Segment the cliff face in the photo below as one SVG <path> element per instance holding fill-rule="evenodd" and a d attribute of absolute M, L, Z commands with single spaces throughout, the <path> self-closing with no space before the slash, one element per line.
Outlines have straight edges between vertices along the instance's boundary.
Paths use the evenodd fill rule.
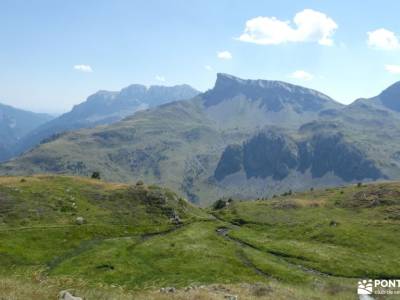
<path fill-rule="evenodd" d="M 310 169 L 313 178 L 319 178 L 330 172 L 343 180 L 348 181 L 367 179 L 376 179 L 385 177 L 372 161 L 367 158 L 364 153 L 353 145 L 347 142 L 340 133 L 335 133 L 317 134 L 308 139 L 300 141 L 296 141 L 287 135 L 270 131 L 265 131 L 255 135 L 241 145 L 228 146 L 222 155 L 214 174 L 215 178 L 220 181 L 227 176 L 243 170 L 247 178 L 263 178 L 271 177 L 276 180 L 281 180 L 288 176 L 291 170 L 296 170 L 303 173 Z"/>
<path fill-rule="evenodd" d="M 255 177 L 265 178 L 271 176 L 275 179 L 278 180 L 285 178 L 288 174 L 290 170 L 296 167 L 298 163 L 298 157 L 297 148 L 295 142 L 288 137 L 284 135 L 268 131 L 268 132 L 259 133 L 244 143 L 243 148 L 243 161 L 244 169 L 248 178 Z"/>
<path fill-rule="evenodd" d="M 243 147 L 239 145 L 228 145 L 222 155 L 222 157 L 215 171 L 215 177 L 217 180 L 221 180 L 228 174 L 232 174 L 240 171 L 243 167 Z"/>
<path fill-rule="evenodd" d="M 304 148 L 309 151 L 303 154 L 305 164 L 303 166 L 303 170 L 310 167 L 313 177 L 320 177 L 329 172 L 333 172 L 337 176 L 346 181 L 368 179 L 376 179 L 384 177 L 380 170 L 375 166 L 373 161 L 369 160 L 362 151 L 352 144 L 346 142 L 341 134 L 325 135 L 320 134 L 313 137 L 309 143 L 310 145 Z"/>

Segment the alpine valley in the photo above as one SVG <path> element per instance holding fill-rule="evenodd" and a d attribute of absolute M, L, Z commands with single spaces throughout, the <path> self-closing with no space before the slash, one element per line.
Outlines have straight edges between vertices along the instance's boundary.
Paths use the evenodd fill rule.
<path fill-rule="evenodd" d="M 400 178 L 400 82 L 392 85 L 376 97 L 369 99 L 359 99 L 349 105 L 342 105 L 321 92 L 279 81 L 259 80 L 246 80 L 225 74 L 218 74 L 215 87 L 201 94 L 186 86 L 186 91 L 173 92 L 165 88 L 157 90 L 158 99 L 146 109 L 138 110 L 140 104 L 120 114 L 120 109 L 110 110 L 107 105 L 114 99 L 123 99 L 128 93 L 151 94 L 152 88 L 148 90 L 140 86 L 132 86 L 117 93 L 100 92 L 90 97 L 87 102 L 74 108 L 71 112 L 41 126 L 21 142 L 20 152 L 37 144 L 41 138 L 47 138 L 37 146 L 20 156 L 1 165 L 0 172 L 4 175 L 22 175 L 42 173 L 51 173 L 87 176 L 96 171 L 107 181 L 134 182 L 138 180 L 171 188 L 195 203 L 206 205 L 222 197 L 247 198 L 262 198 L 285 192 L 303 190 L 316 187 L 339 186 L 350 183 Z M 105 115 L 79 113 L 96 100 L 104 104 Z M 84 128 L 76 131 L 67 131 L 77 128 Z"/>

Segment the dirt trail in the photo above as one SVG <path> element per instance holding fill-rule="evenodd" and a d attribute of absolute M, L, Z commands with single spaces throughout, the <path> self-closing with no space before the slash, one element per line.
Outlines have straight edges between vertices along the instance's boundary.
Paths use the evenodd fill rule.
<path fill-rule="evenodd" d="M 267 253 L 273 255 L 291 266 L 306 272 L 314 275 L 336 277 L 345 278 L 349 278 L 353 279 L 353 277 L 349 277 L 339 276 L 309 268 L 302 265 L 296 264 L 289 261 L 288 258 L 291 258 L 292 256 L 281 253 L 274 251 L 267 251 Z M 237 238 L 231 237 L 229 234 L 230 230 L 233 228 L 240 228 L 240 226 L 234 224 L 230 224 L 232 228 L 224 227 L 221 227 L 216 230 L 217 234 L 235 243 L 241 247 L 247 247 L 261 252 L 265 252 L 265 251 L 249 243 L 243 241 Z M 266 276 L 270 277 L 272 276 L 264 272 L 258 268 L 241 252 L 241 258 L 244 263 L 250 267 L 252 267 L 256 273 Z"/>
<path fill-rule="evenodd" d="M 256 273 L 259 275 L 268 279 L 272 278 L 273 277 L 269 274 L 260 269 L 256 266 L 254 264 L 241 250 L 238 250 L 237 253 L 238 256 L 243 263 L 245 265 L 250 268 Z M 216 230 L 217 234 L 225 238 L 226 239 L 231 241 L 238 245 L 241 249 L 244 245 L 240 241 L 232 238 L 227 234 L 229 233 L 229 229 L 225 227 L 221 227 Z M 232 225 L 235 226 L 237 225 Z"/>

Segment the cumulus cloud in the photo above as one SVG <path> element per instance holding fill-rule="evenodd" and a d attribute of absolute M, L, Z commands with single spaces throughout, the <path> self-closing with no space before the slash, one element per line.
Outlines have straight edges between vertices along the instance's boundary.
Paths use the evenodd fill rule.
<path fill-rule="evenodd" d="M 205 65 L 204 68 L 209 71 L 212 71 L 214 69 L 209 65 Z"/>
<path fill-rule="evenodd" d="M 385 65 L 385 70 L 390 73 L 393 74 L 400 74 L 400 65 Z"/>
<path fill-rule="evenodd" d="M 370 47 L 372 48 L 384 50 L 393 50 L 400 49 L 400 43 L 399 39 L 395 34 L 395 33 L 384 28 L 382 28 L 366 33 L 368 34 L 368 38 L 367 42 Z"/>
<path fill-rule="evenodd" d="M 221 52 L 217 52 L 217 57 L 221 59 L 228 60 L 232 59 L 233 58 L 232 54 L 228 51 L 219 51 Z"/>
<path fill-rule="evenodd" d="M 79 65 L 75 65 L 72 67 L 76 70 L 83 72 L 93 72 L 93 70 L 90 65 L 81 64 Z"/>
<path fill-rule="evenodd" d="M 157 81 L 164 82 L 166 81 L 166 78 L 165 77 L 160 75 L 156 75 L 155 78 Z"/>
<path fill-rule="evenodd" d="M 315 77 L 313 75 L 303 70 L 297 70 L 290 74 L 290 77 L 294 79 L 302 80 L 307 81 L 311 80 Z"/>
<path fill-rule="evenodd" d="M 248 20 L 243 34 L 237 39 L 241 41 L 265 45 L 276 45 L 289 42 L 316 42 L 321 45 L 330 46 L 334 44 L 332 37 L 338 26 L 334 20 L 325 14 L 311 9 L 306 9 L 296 14 L 293 20 L 293 24 L 289 21 L 283 21 L 273 17 L 261 17 L 261 16 Z"/>

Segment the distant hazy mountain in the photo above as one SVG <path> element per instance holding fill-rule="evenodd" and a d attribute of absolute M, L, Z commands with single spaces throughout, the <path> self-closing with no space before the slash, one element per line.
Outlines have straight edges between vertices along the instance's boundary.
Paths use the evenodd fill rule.
<path fill-rule="evenodd" d="M 63 132 L 83 128 L 93 127 L 99 125 L 110 124 L 120 120 L 138 111 L 170 102 L 195 97 L 199 92 L 188 85 L 166 86 L 151 86 L 148 88 L 142 85 L 135 84 L 127 87 L 118 92 L 100 91 L 88 97 L 86 101 L 76 106 L 69 112 L 64 114 L 41 126 L 27 136 L 19 142 L 16 148 L 16 152 L 20 153 L 29 149 L 43 141 Z"/>
<path fill-rule="evenodd" d="M 341 185 L 349 182 L 366 181 L 390 178 L 400 178 L 400 113 L 386 103 L 396 103 L 396 93 L 381 93 L 390 96 L 378 97 L 382 103 L 375 103 L 376 99 L 370 100 L 359 100 L 348 106 L 341 105 L 322 93 L 309 89 L 282 82 L 261 80 L 245 80 L 226 74 L 219 74 L 214 88 L 189 100 L 170 103 L 141 112 L 114 124 L 65 134 L 44 144 L 15 160 L 0 166 L 1 174 L 20 174 L 46 172 L 88 175 L 98 170 L 104 179 L 130 182 L 140 179 L 150 183 L 162 184 L 179 191 L 194 201 L 208 203 L 222 196 L 251 197 L 262 197 L 282 192 L 320 186 Z"/>
<path fill-rule="evenodd" d="M 52 119 L 51 115 L 41 114 L 35 113 L 19 109 L 6 105 L 0 104 L 0 161 L 7 159 L 12 153 L 14 145 L 17 142 L 22 138 L 29 132 L 36 128 L 42 124 Z"/>

